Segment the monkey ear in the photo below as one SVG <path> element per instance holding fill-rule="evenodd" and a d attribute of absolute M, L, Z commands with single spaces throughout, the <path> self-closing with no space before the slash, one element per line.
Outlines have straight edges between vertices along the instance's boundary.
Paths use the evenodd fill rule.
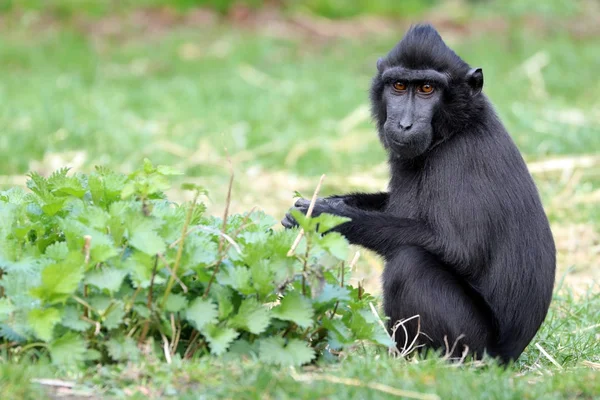
<path fill-rule="evenodd" d="M 467 82 L 471 89 L 472 97 L 478 94 L 482 91 L 484 80 L 483 73 L 481 68 L 471 68 L 467 74 Z"/>
<path fill-rule="evenodd" d="M 379 72 L 379 73 L 383 73 L 384 69 L 386 68 L 385 61 L 383 58 L 379 58 L 377 61 L 377 68 Z"/>

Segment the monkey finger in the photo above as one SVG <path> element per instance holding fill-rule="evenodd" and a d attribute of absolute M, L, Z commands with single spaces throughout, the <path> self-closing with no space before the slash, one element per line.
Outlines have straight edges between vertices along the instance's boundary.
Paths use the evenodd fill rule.
<path fill-rule="evenodd" d="M 291 214 L 287 213 L 281 222 L 282 225 L 286 228 L 292 228 L 298 226 L 298 224 Z"/>
<path fill-rule="evenodd" d="M 301 198 L 295 202 L 294 206 L 298 208 L 308 208 L 310 204 L 310 200 L 309 200 Z"/>

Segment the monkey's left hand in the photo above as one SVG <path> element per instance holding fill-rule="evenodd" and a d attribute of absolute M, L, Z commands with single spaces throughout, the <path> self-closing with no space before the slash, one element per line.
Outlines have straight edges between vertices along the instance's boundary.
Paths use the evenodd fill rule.
<path fill-rule="evenodd" d="M 320 214 L 325 213 L 341 216 L 345 216 L 348 208 L 343 199 L 339 197 L 332 197 L 328 198 L 317 198 L 311 215 L 313 217 L 319 216 Z M 306 215 L 307 212 L 310 205 L 310 200 L 301 198 L 297 200 L 295 204 L 285 216 L 281 222 L 285 228 L 292 228 L 298 226 L 296 221 L 290 211 L 295 209 Z"/>

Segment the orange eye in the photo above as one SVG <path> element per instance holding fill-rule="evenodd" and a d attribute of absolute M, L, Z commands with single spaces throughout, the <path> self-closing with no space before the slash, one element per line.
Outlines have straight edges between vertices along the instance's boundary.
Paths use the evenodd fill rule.
<path fill-rule="evenodd" d="M 432 85 L 428 84 L 422 84 L 418 89 L 421 93 L 428 94 L 432 93 L 434 89 Z"/>
<path fill-rule="evenodd" d="M 402 82 L 395 82 L 393 85 L 394 89 L 398 91 L 405 91 L 407 88 L 406 84 Z"/>

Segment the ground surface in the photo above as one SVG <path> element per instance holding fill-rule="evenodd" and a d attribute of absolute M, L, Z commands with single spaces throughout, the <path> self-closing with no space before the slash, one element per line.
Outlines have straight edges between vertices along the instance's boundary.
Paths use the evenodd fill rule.
<path fill-rule="evenodd" d="M 399 39 L 406 25 L 364 19 L 351 30 L 344 21 L 336 24 L 300 18 L 289 21 L 267 13 L 234 29 L 219 23 L 211 13 L 196 11 L 183 16 L 139 11 L 132 14 L 91 19 L 81 17 L 62 24 L 42 14 L 29 13 L 0 17 L 0 156 L 3 161 L 0 185 L 23 185 L 28 169 L 46 173 L 66 165 L 86 172 L 99 163 L 128 172 L 145 157 L 181 168 L 211 190 L 210 212 L 221 213 L 228 175 L 227 153 L 236 171 L 232 211 L 244 211 L 257 206 L 278 217 L 291 205 L 294 190 L 310 194 L 322 173 L 327 174 L 322 194 L 353 190 L 378 190 L 386 187 L 386 162 L 368 114 L 367 90 L 377 59 Z M 600 79 L 600 42 L 595 32 L 582 34 L 569 29 L 552 31 L 526 21 L 513 27 L 497 20 L 463 28 L 441 23 L 442 34 L 465 60 L 484 69 L 485 89 L 530 165 L 552 223 L 559 252 L 559 275 L 568 290 L 557 293 L 551 316 L 536 342 L 549 352 L 549 358 L 532 344 L 517 367 L 511 370 L 452 368 L 435 361 L 413 364 L 399 363 L 383 355 L 362 357 L 360 352 L 339 365 L 318 367 L 318 371 L 280 371 L 249 363 L 245 368 L 201 362 L 193 366 L 167 366 L 151 362 L 122 371 L 118 367 L 59 377 L 85 383 L 76 389 L 57 389 L 54 394 L 98 395 L 98 389 L 122 396 L 129 393 L 157 397 L 166 390 L 236 398 L 260 398 L 263 390 L 274 398 L 379 398 L 403 389 L 423 393 L 436 393 L 442 398 L 593 398 L 600 395 L 598 369 L 600 361 L 600 294 L 600 214 Z M 39 387 L 26 385 L 34 377 L 47 377 L 56 373 L 44 366 L 1 367 L 6 398 L 25 398 Z M 377 293 L 381 262 L 371 254 L 364 253 L 355 279 L 364 279 L 368 290 Z M 184 194 L 174 191 L 175 198 L 183 199 Z"/>

